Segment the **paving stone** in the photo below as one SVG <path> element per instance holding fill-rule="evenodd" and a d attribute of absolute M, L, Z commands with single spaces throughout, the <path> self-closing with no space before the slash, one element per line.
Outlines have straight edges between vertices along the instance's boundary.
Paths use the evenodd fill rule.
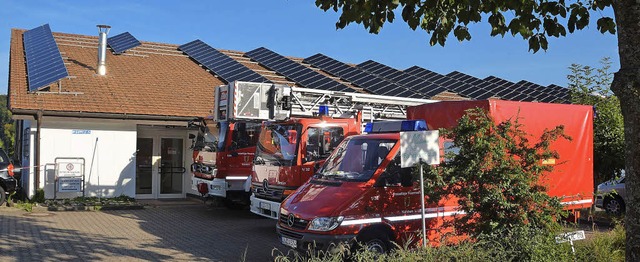
<path fill-rule="evenodd" d="M 258 217 L 247 210 L 230 210 L 191 201 L 178 201 L 166 205 L 158 204 L 139 210 L 78 211 L 60 212 L 49 212 L 40 210 L 32 214 L 15 208 L 0 207 L 0 261 L 39 261 L 82 260 L 127 261 L 145 260 L 218 261 L 240 261 L 246 249 L 246 261 L 272 261 L 272 249 L 277 248 L 286 253 L 285 248 L 279 244 L 275 230 L 275 220 Z"/>

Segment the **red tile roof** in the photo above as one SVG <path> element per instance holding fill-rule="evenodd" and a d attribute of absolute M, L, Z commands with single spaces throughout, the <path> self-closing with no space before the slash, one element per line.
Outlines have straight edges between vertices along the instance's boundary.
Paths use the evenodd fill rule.
<path fill-rule="evenodd" d="M 61 79 L 60 84 L 52 84 L 45 92 L 29 93 L 27 85 L 27 75 L 22 37 L 25 30 L 13 29 L 10 50 L 9 107 L 14 113 L 28 114 L 41 110 L 48 114 L 62 113 L 69 115 L 98 114 L 104 116 L 129 118 L 133 117 L 180 118 L 202 117 L 210 115 L 214 105 L 213 95 L 215 87 L 225 83 L 178 50 L 178 45 L 149 42 L 142 41 L 142 45 L 129 50 L 124 54 L 117 56 L 108 51 L 106 56 L 107 72 L 106 76 L 96 75 L 98 37 L 63 33 L 54 33 L 54 37 L 65 62 L 70 78 Z M 292 81 L 264 67 L 244 56 L 243 52 L 228 50 L 219 50 L 275 83 L 295 85 Z M 305 64 L 303 64 L 356 90 L 364 92 L 358 87 Z M 433 98 L 445 100 L 462 99 L 457 94 L 445 92 Z M 297 62 L 302 60 L 298 58 L 290 58 Z"/>
<path fill-rule="evenodd" d="M 213 91 L 215 86 L 223 84 L 223 82 L 201 68 L 188 57 L 177 50 L 178 46 L 146 42 L 130 55 L 117 55 L 107 52 L 107 76 L 96 75 L 98 37 L 54 33 L 54 37 L 63 56 L 70 78 L 60 80 L 60 87 L 63 92 L 77 92 L 77 95 L 55 93 L 60 89 L 56 83 L 49 86 L 49 93 L 28 93 L 26 67 L 22 39 L 23 30 L 13 29 L 12 33 L 10 57 L 9 106 L 12 111 L 29 110 L 40 110 L 52 112 L 83 112 L 130 115 L 147 115 L 181 117 L 207 116 L 213 107 Z"/>

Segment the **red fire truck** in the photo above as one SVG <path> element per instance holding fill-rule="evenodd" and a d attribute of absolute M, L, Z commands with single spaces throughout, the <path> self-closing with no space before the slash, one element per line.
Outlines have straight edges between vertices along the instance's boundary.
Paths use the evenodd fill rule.
<path fill-rule="evenodd" d="M 362 121 L 398 119 L 406 119 L 406 107 L 435 102 L 430 100 L 374 95 L 359 93 L 350 93 L 290 87 L 282 89 L 274 93 L 277 98 L 278 108 L 288 108 L 292 117 L 278 121 L 264 122 L 257 144 L 252 176 L 251 212 L 277 220 L 281 202 L 311 177 L 334 149 L 345 137 L 362 133 Z"/>
<path fill-rule="evenodd" d="M 311 246 L 317 249 L 328 249 L 334 244 L 344 242 L 353 244 L 355 240 L 366 245 L 370 249 L 383 252 L 389 249 L 391 241 L 402 244 L 410 240 L 416 240 L 421 229 L 421 217 L 425 217 L 427 239 L 434 241 L 440 239 L 442 233 L 451 229 L 444 227 L 444 222 L 459 213 L 456 200 L 451 199 L 427 206 L 421 215 L 420 189 L 410 175 L 411 169 L 400 167 L 400 132 L 424 130 L 426 124 L 430 130 L 453 127 L 467 109 L 479 107 L 487 110 L 497 122 L 518 116 L 525 130 L 534 137 L 539 137 L 545 128 L 552 128 L 558 125 L 564 125 L 566 134 L 572 137 L 573 141 L 557 141 L 551 146 L 560 153 L 560 161 L 547 161 L 548 164 L 558 164 L 543 183 L 548 183 L 548 193 L 552 196 L 559 197 L 566 210 L 575 210 L 591 206 L 593 186 L 593 108 L 586 106 L 489 100 L 485 101 L 446 101 L 408 108 L 408 119 L 401 123 L 385 122 L 376 122 L 367 127 L 368 134 L 351 136 L 338 145 L 315 175 L 282 203 L 277 229 L 281 242 L 288 247 L 304 250 Z M 441 138 L 438 147 L 448 150 Z"/>
<path fill-rule="evenodd" d="M 307 179 L 337 144 L 341 142 L 343 137 L 361 133 L 361 120 L 384 119 L 405 119 L 406 106 L 417 105 L 432 102 L 428 100 L 332 91 L 293 87 L 279 84 L 242 82 L 237 81 L 229 84 L 216 87 L 214 113 L 212 117 L 193 122 L 191 126 L 198 127 L 198 135 L 192 137 L 193 143 L 192 188 L 205 196 L 223 199 L 226 205 L 231 207 L 246 206 L 249 202 L 252 166 L 255 161 L 258 171 L 255 180 L 260 182 L 253 188 L 258 191 L 257 196 L 262 197 L 270 203 L 252 201 L 252 212 L 276 219 L 280 202 Z M 268 177 L 272 185 L 263 182 Z M 297 153 L 301 150 L 306 150 L 301 154 Z"/>
<path fill-rule="evenodd" d="M 214 116 L 195 121 L 189 125 L 198 128 L 198 134 L 190 137 L 193 141 L 193 163 L 191 167 L 192 175 L 192 188 L 204 196 L 222 199 L 226 206 L 234 208 L 248 205 L 250 193 L 250 175 L 257 141 L 262 121 L 269 119 L 269 112 L 265 105 L 268 100 L 268 93 L 275 85 L 267 83 L 235 82 L 215 88 L 215 95 Z"/>

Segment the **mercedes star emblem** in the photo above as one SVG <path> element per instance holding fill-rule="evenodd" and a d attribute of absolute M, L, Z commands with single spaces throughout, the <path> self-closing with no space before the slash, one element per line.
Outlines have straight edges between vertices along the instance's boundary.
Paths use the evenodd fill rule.
<path fill-rule="evenodd" d="M 293 226 L 295 222 L 295 218 L 293 214 L 289 214 L 287 222 L 287 224 L 289 227 L 293 227 Z"/>

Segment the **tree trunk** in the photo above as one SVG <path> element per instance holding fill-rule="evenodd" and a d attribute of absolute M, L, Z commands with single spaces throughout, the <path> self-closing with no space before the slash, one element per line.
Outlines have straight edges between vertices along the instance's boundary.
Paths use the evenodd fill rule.
<path fill-rule="evenodd" d="M 626 0 L 624 1 L 614 1 L 614 9 L 617 28 L 620 63 L 620 70 L 615 74 L 611 89 L 619 99 L 624 120 L 625 146 L 625 167 L 626 177 L 625 181 L 626 199 L 625 229 L 626 233 L 626 261 L 640 261 L 640 2 Z"/>

